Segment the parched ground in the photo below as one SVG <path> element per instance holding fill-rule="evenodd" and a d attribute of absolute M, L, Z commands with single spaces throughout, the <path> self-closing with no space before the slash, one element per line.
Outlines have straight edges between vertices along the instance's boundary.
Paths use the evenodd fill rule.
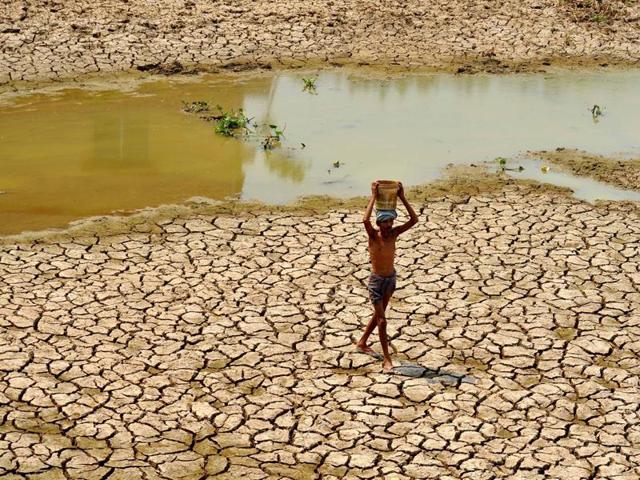
<path fill-rule="evenodd" d="M 640 2 L 633 0 L 580 0 L 458 0 L 308 1 L 236 0 L 227 2 L 212 0 L 165 0 L 158 2 L 143 0 L 0 0 L 0 84 L 14 81 L 70 78 L 81 74 L 136 69 L 168 72 L 225 66 L 249 68 L 320 62 L 428 67 L 495 71 L 516 70 L 528 64 L 571 63 L 621 63 L 637 65 L 640 58 Z"/>
<path fill-rule="evenodd" d="M 637 480 L 640 476 L 640 225 L 637 208 L 621 205 L 595 207 L 556 193 L 536 193 L 523 186 L 510 186 L 497 193 L 433 200 L 419 205 L 421 223 L 398 242 L 399 289 L 390 307 L 389 328 L 400 359 L 428 368 L 421 379 L 381 373 L 381 364 L 350 346 L 371 314 L 364 285 L 369 266 L 359 212 L 346 209 L 323 215 L 292 216 L 288 214 L 203 215 L 157 222 L 157 233 L 145 233 L 143 224 L 120 236 L 87 236 L 57 243 L 41 241 L 0 247 L 0 477 L 4 479 L 126 479 L 267 478 L 596 479 Z"/>

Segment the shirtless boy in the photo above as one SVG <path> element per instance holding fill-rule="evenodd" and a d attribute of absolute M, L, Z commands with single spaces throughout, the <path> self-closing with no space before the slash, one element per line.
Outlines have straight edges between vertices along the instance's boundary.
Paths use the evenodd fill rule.
<path fill-rule="evenodd" d="M 394 266 L 395 244 L 398 236 L 412 227 L 418 222 L 418 216 L 405 198 L 403 186 L 399 184 L 398 197 L 402 202 L 410 216 L 409 221 L 397 227 L 393 227 L 393 222 L 397 215 L 396 210 L 381 210 L 376 212 L 376 220 L 379 230 L 375 229 L 371 223 L 370 218 L 377 195 L 378 182 L 373 182 L 371 188 L 372 195 L 365 212 L 363 222 L 369 238 L 368 245 L 372 269 L 368 285 L 370 299 L 373 305 L 374 313 L 365 330 L 363 335 L 356 345 L 359 350 L 365 353 L 376 356 L 376 352 L 367 345 L 368 338 L 377 325 L 379 337 L 383 353 L 383 371 L 392 371 L 393 366 L 389 352 L 389 345 L 386 333 L 386 322 L 385 311 L 396 286 L 396 274 Z"/>

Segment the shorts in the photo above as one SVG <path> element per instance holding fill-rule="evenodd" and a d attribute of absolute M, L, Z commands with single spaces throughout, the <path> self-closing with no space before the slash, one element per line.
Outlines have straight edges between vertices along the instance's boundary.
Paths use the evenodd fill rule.
<path fill-rule="evenodd" d="M 396 274 L 395 272 L 390 276 L 381 276 L 374 273 L 370 275 L 367 287 L 369 292 L 369 296 L 372 304 L 382 301 L 385 296 L 388 297 L 395 291 L 396 285 Z"/>

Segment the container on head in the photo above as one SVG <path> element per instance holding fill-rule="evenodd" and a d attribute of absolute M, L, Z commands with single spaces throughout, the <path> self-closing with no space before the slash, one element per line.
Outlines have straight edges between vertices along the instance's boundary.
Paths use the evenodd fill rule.
<path fill-rule="evenodd" d="M 377 195 L 375 205 L 377 210 L 396 210 L 399 182 L 392 180 L 377 180 L 378 184 Z"/>

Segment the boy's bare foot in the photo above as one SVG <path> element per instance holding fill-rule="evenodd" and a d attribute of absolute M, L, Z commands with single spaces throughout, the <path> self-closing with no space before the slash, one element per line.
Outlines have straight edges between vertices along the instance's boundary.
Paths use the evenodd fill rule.
<path fill-rule="evenodd" d="M 383 371 L 389 373 L 391 373 L 393 370 L 394 366 L 391 360 L 385 360 L 383 363 Z"/>
<path fill-rule="evenodd" d="M 381 358 L 381 355 L 374 350 L 370 347 L 366 345 L 362 345 L 358 343 L 354 343 L 354 344 L 358 350 L 362 353 L 364 353 L 377 358 Z"/>

